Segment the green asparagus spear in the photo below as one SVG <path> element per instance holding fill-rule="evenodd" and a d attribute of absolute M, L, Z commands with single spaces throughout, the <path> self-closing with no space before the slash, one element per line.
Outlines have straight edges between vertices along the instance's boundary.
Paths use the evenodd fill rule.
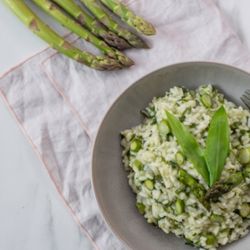
<path fill-rule="evenodd" d="M 79 24 L 70 17 L 63 13 L 58 6 L 49 0 L 33 0 L 33 2 L 34 2 L 47 13 L 53 17 L 64 26 L 85 40 L 88 41 L 93 44 L 102 51 L 108 56 L 119 61 L 122 65 L 129 66 L 133 65 L 133 61 L 131 60 L 122 53 L 119 51 L 108 46 L 106 43 L 95 36 L 86 29 Z"/>
<path fill-rule="evenodd" d="M 177 152 L 175 156 L 175 160 L 178 165 L 181 166 L 184 162 L 185 158 L 181 152 Z"/>
<path fill-rule="evenodd" d="M 101 0 L 101 2 L 117 15 L 125 22 L 130 26 L 134 28 L 139 32 L 144 34 L 145 35 L 153 35 L 157 32 L 156 31 L 152 24 L 151 24 L 142 18 L 142 17 L 135 15 L 136 14 L 127 7 L 127 6 L 116 0 Z"/>
<path fill-rule="evenodd" d="M 104 11 L 102 7 L 98 2 L 97 0 L 81 0 L 92 13 L 108 28 L 112 31 L 114 32 L 121 37 L 127 40 L 133 47 L 138 48 L 148 48 L 147 44 L 141 39 L 137 36 L 131 32 L 127 30 L 122 27 L 116 22 Z"/>
<path fill-rule="evenodd" d="M 23 1 L 17 0 L 4 0 L 7 4 L 16 15 L 22 20 L 24 24 L 28 27 L 36 34 L 54 48 L 60 52 L 75 60 L 88 66 L 100 70 L 110 70 L 122 67 L 117 61 L 110 58 L 105 57 L 95 56 L 85 51 L 82 51 L 76 48 L 67 42 L 60 36 L 51 29 L 41 21 Z"/>
<path fill-rule="evenodd" d="M 131 47 L 126 41 L 111 31 L 110 31 L 101 23 L 91 16 L 79 6 L 72 0 L 54 0 L 52 1 L 56 3 L 61 7 L 69 14 L 76 19 L 79 23 L 87 28 L 95 35 L 101 38 L 107 43 L 113 47 L 114 47 L 120 50 L 123 50 Z"/>

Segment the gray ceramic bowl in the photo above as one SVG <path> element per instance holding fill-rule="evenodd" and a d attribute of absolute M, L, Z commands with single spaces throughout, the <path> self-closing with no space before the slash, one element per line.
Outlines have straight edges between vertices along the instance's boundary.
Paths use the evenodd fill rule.
<path fill-rule="evenodd" d="M 100 127 L 95 143 L 93 152 L 92 173 L 92 180 L 97 201 L 103 216 L 113 232 L 130 248 L 137 250 L 190 250 L 195 248 L 185 245 L 183 240 L 178 238 L 173 235 L 166 235 L 159 229 L 147 223 L 135 208 L 135 196 L 128 185 L 127 179 L 127 175 L 121 163 L 120 131 L 139 124 L 142 120 L 140 112 L 155 96 L 162 96 L 170 87 L 178 85 L 196 89 L 199 85 L 211 83 L 221 90 L 228 98 L 237 103 L 243 105 L 240 101 L 240 97 L 245 90 L 250 87 L 250 75 L 238 69 L 228 66 L 214 63 L 200 62 L 191 62 L 187 63 L 178 64 L 163 68 L 146 76 L 127 89 L 114 103 L 106 115 Z M 249 236 L 222 249 L 230 250 L 245 250 L 250 249 L 250 238 Z"/>

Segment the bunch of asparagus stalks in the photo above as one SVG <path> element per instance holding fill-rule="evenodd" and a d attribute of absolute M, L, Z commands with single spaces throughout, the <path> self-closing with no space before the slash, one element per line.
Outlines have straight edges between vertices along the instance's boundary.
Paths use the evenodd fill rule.
<path fill-rule="evenodd" d="M 139 33 L 146 35 L 154 35 L 155 31 L 154 26 L 138 16 L 118 0 L 81 0 L 84 7 L 79 5 L 73 0 L 31 0 L 45 12 L 55 19 L 59 23 L 75 34 L 79 37 L 89 42 L 99 49 L 104 55 L 98 56 L 86 51 L 80 49 L 69 43 L 61 36 L 43 22 L 23 0 L 4 0 L 12 10 L 23 22 L 27 27 L 59 52 L 85 65 L 98 70 L 109 70 L 120 69 L 125 67 L 129 67 L 135 63 L 123 53 L 120 51 L 130 48 L 148 48 L 147 44 L 139 36 L 120 25 L 112 18 L 106 9 L 110 10 L 120 18 L 124 22 L 135 29 Z"/>

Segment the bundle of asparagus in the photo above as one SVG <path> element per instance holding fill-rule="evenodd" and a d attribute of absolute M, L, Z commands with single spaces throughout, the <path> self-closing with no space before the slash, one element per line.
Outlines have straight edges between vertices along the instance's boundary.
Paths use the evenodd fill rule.
<path fill-rule="evenodd" d="M 58 22 L 81 38 L 89 42 L 98 48 L 104 55 L 98 56 L 92 54 L 86 51 L 81 50 L 72 45 L 43 22 L 27 5 L 23 0 L 4 0 L 13 11 L 24 23 L 27 27 L 59 52 L 85 65 L 98 70 L 110 70 L 119 69 L 133 65 L 133 61 L 120 51 L 131 47 L 140 48 L 147 48 L 146 43 L 138 36 L 122 27 L 109 16 L 102 7 L 104 7 L 96 0 L 81 0 L 92 13 L 95 17 L 90 15 L 72 0 L 31 0 L 44 11 L 51 16 Z M 133 27 L 138 31 L 146 35 L 151 35 L 155 34 L 155 30 L 153 26 L 141 18 L 136 15 L 124 5 L 116 0 L 101 0 L 103 4 L 119 16 L 124 22 Z"/>

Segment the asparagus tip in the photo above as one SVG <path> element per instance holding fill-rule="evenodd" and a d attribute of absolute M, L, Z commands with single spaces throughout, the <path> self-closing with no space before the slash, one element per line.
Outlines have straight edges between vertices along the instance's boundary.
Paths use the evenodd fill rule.
<path fill-rule="evenodd" d="M 119 60 L 122 64 L 123 65 L 127 67 L 129 67 L 135 64 L 134 61 L 129 58 L 125 56 L 119 59 L 121 60 Z"/>
<path fill-rule="evenodd" d="M 138 46 L 138 48 L 146 49 L 150 49 L 150 46 L 145 42 L 143 40 L 139 48 Z"/>
<path fill-rule="evenodd" d="M 92 64 L 93 68 L 100 70 L 112 70 L 121 69 L 122 67 L 122 66 L 118 61 L 108 57 L 97 57 L 97 61 L 96 59 Z"/>
<path fill-rule="evenodd" d="M 138 16 L 134 19 L 134 25 L 137 30 L 145 35 L 149 36 L 154 35 L 156 34 L 156 30 L 154 26 L 150 23 L 146 21 L 142 18 Z"/>

